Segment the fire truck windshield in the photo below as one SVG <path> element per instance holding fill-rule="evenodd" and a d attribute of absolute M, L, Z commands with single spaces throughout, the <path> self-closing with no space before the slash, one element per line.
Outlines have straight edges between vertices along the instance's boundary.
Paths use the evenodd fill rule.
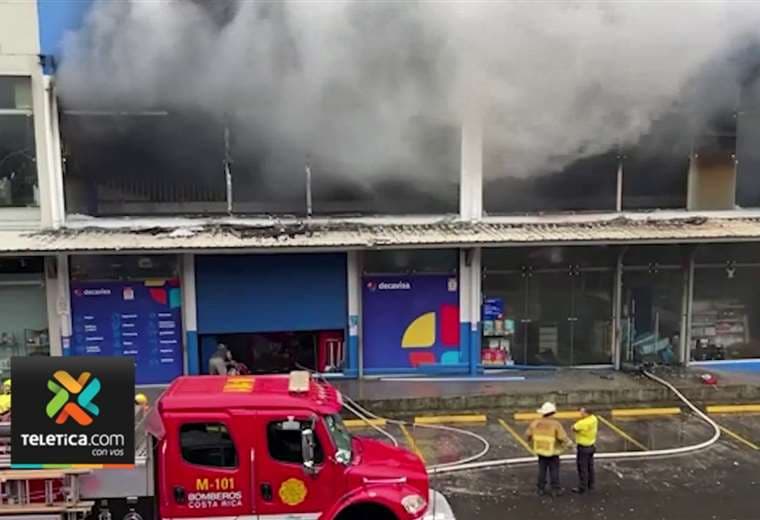
<path fill-rule="evenodd" d="M 336 415 L 329 415 L 325 416 L 326 425 L 335 446 L 337 450 L 336 454 L 336 458 L 340 463 L 348 464 L 352 459 L 352 451 L 351 435 L 347 430 L 340 416 Z"/>

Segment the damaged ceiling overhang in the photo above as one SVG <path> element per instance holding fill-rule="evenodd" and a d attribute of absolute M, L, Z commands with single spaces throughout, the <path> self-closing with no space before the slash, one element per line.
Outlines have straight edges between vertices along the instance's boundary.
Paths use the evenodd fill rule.
<path fill-rule="evenodd" d="M 140 252 L 266 252 L 387 248 L 401 248 L 548 245 L 723 242 L 760 240 L 760 213 L 747 212 L 740 218 L 726 214 L 697 215 L 673 212 L 659 214 L 532 217 L 485 218 L 479 222 L 466 222 L 451 218 L 397 218 L 342 220 L 318 219 L 307 221 L 296 219 L 91 219 L 70 223 L 62 229 L 34 231 L 0 231 L 0 255 L 26 254 Z"/>

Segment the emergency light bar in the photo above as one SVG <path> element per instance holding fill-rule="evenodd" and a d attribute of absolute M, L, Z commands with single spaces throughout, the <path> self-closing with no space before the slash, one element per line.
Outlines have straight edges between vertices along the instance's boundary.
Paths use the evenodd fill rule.
<path fill-rule="evenodd" d="M 305 393 L 309 391 L 310 383 L 310 375 L 308 371 L 294 371 L 289 374 L 289 378 L 288 391 L 295 393 Z"/>

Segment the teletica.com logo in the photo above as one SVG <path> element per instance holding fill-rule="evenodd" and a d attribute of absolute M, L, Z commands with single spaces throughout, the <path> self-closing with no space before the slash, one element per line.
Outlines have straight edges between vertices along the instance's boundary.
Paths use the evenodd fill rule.
<path fill-rule="evenodd" d="M 65 424 L 70 418 L 82 426 L 88 426 L 93 423 L 93 418 L 99 415 L 99 408 L 93 401 L 102 388 L 99 379 L 92 376 L 90 372 L 82 372 L 78 379 L 74 379 L 69 373 L 63 370 L 58 370 L 53 375 L 53 379 L 48 380 L 47 387 L 54 395 L 46 407 L 47 416 L 52 419 L 58 424 Z"/>

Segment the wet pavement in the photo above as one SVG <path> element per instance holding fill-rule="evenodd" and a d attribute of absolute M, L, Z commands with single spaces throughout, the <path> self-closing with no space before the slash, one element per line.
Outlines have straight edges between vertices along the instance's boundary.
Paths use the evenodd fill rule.
<path fill-rule="evenodd" d="M 478 518 L 484 520 L 539 519 L 619 519 L 758 520 L 760 514 L 760 415 L 732 415 L 712 415 L 719 424 L 738 437 L 724 433 L 718 443 L 702 452 L 667 458 L 633 461 L 597 461 L 597 490 L 591 495 L 576 496 L 568 491 L 577 484 L 574 463 L 562 462 L 562 480 L 569 493 L 557 498 L 537 497 L 535 491 L 535 466 L 527 465 L 431 476 L 431 485 L 446 495 L 459 519 Z M 712 429 L 697 417 L 689 413 L 672 416 L 630 419 L 615 418 L 603 412 L 597 446 L 599 452 L 670 448 L 698 443 L 711 438 Z M 453 462 L 479 451 L 482 445 L 476 440 L 456 433 L 410 426 L 405 431 L 394 425 L 388 425 L 388 430 L 403 445 L 419 452 L 429 465 Z M 486 424 L 452 425 L 481 435 L 491 444 L 491 450 L 482 460 L 522 457 L 530 454 L 515 436 L 523 433 L 528 423 L 515 420 L 511 414 L 489 411 Z M 354 433 L 379 437 L 377 432 L 361 428 Z M 561 421 L 568 428 L 573 421 Z"/>

